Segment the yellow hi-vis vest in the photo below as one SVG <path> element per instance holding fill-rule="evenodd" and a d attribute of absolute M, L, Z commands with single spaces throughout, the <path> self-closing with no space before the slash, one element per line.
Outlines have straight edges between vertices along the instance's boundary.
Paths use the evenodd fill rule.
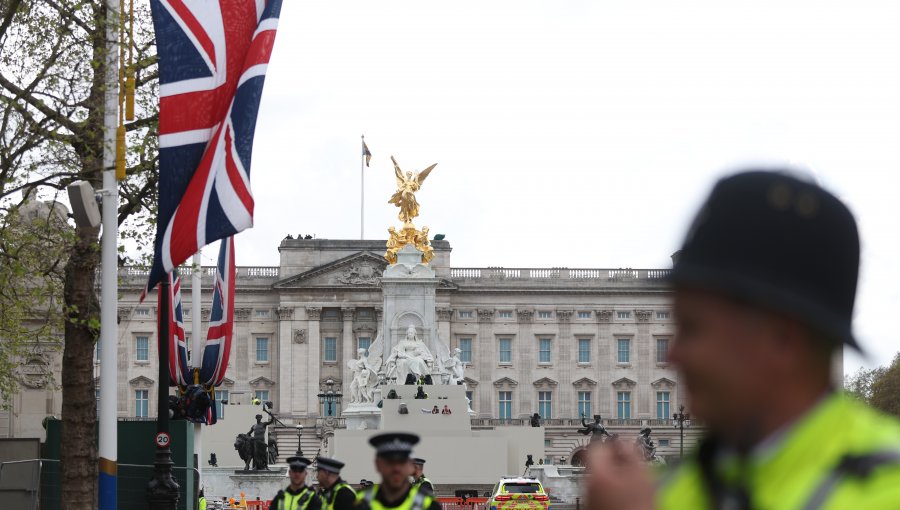
<path fill-rule="evenodd" d="M 405 500 L 395 507 L 388 507 L 384 505 L 376 499 L 377 493 L 380 485 L 376 484 L 366 491 L 357 494 L 357 503 L 364 501 L 368 504 L 371 510 L 427 510 L 431 505 L 433 501 L 432 497 L 419 491 L 417 486 L 413 486 Z"/>
<path fill-rule="evenodd" d="M 337 497 L 337 493 L 343 488 L 349 489 L 354 495 L 356 498 L 356 493 L 354 489 L 349 485 L 343 482 L 340 482 L 330 489 L 330 494 L 328 498 L 325 502 L 326 506 L 325 506 L 324 510 L 333 510 L 335 502 Z"/>
<path fill-rule="evenodd" d="M 662 478 L 656 494 L 656 506 L 660 509 L 712 509 L 727 504 L 738 504 L 733 508 L 791 510 L 900 509 L 900 421 L 885 416 L 842 394 L 834 394 L 827 397 L 789 429 L 769 448 L 764 447 L 742 461 L 720 457 L 704 475 L 704 468 L 697 453 Z"/>
<path fill-rule="evenodd" d="M 306 510 L 310 502 L 314 497 L 318 497 L 313 490 L 306 486 L 305 489 L 297 494 L 293 494 L 283 491 L 280 494 L 277 509 L 272 510 Z"/>

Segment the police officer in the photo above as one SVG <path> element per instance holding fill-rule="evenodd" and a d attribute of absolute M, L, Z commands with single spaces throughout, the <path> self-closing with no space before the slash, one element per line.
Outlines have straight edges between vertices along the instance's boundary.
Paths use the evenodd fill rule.
<path fill-rule="evenodd" d="M 317 468 L 317 480 L 322 493 L 322 497 L 325 504 L 324 510 L 351 510 L 355 504 L 356 498 L 356 493 L 340 476 L 340 470 L 344 467 L 344 463 L 334 459 L 319 456 L 316 460 Z"/>
<path fill-rule="evenodd" d="M 434 494 L 434 490 L 432 482 L 424 475 L 424 464 L 427 462 L 421 458 L 413 458 L 414 473 L 413 477 L 414 479 L 413 484 L 420 490 L 432 495 Z"/>
<path fill-rule="evenodd" d="M 311 488 L 306 485 L 306 470 L 311 463 L 307 458 L 295 456 L 288 458 L 290 484 L 284 491 L 279 491 L 269 506 L 269 510 L 322 510 L 323 505 L 322 498 Z"/>
<path fill-rule="evenodd" d="M 816 185 L 782 173 L 751 171 L 725 178 L 718 183 L 694 220 L 671 273 L 677 331 L 668 359 L 679 369 L 683 401 L 690 402 L 692 414 L 704 420 L 708 432 L 695 453 L 662 479 L 655 493 L 644 464 L 622 444 L 605 444 L 590 450 L 587 494 L 589 509 L 801 509 L 900 508 L 900 423 L 837 393 L 831 383 L 832 357 L 846 345 L 859 349 L 851 327 L 859 264 L 859 242 L 856 224 L 849 210 L 836 197 Z"/>
<path fill-rule="evenodd" d="M 411 484 L 410 477 L 414 471 L 411 455 L 412 447 L 420 441 L 418 435 L 407 433 L 384 433 L 372 437 L 369 441 L 376 450 L 375 466 L 382 479 L 382 484 L 375 484 L 365 491 L 358 494 L 356 509 L 361 510 L 440 510 L 441 506 L 433 497 Z"/>

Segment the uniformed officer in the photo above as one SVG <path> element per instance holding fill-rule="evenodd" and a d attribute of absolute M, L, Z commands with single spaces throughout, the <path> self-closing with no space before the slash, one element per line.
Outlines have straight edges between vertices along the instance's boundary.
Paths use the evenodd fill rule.
<path fill-rule="evenodd" d="M 440 510 L 441 506 L 433 497 L 411 484 L 410 478 L 414 470 L 411 457 L 412 447 L 420 441 L 418 435 L 407 433 L 385 433 L 372 437 L 369 441 L 376 449 L 375 467 L 382 479 L 382 484 L 375 484 L 365 491 L 358 494 L 356 509 L 361 510 Z"/>
<path fill-rule="evenodd" d="M 311 488 L 306 485 L 306 470 L 311 463 L 306 457 L 288 457 L 290 485 L 284 491 L 279 491 L 269 506 L 269 510 L 322 510 L 323 505 L 322 498 Z"/>
<path fill-rule="evenodd" d="M 704 420 L 708 432 L 695 453 L 661 479 L 656 493 L 644 465 L 623 444 L 607 443 L 592 449 L 589 456 L 588 504 L 591 509 L 839 509 L 900 508 L 900 423 L 835 392 L 831 379 L 833 355 L 847 345 L 859 349 L 851 327 L 859 264 L 859 242 L 856 224 L 849 210 L 834 196 L 818 186 L 783 173 L 752 171 L 721 179 L 697 215 L 671 272 L 677 333 L 668 358 L 680 370 L 683 401 L 690 402 L 692 414 Z"/>
<path fill-rule="evenodd" d="M 350 510 L 355 505 L 356 497 L 356 492 L 340 476 L 340 470 L 344 467 L 344 463 L 334 459 L 319 456 L 316 460 L 317 468 L 317 480 L 322 493 L 322 497 L 325 504 L 324 510 Z"/>
<path fill-rule="evenodd" d="M 425 459 L 419 458 L 413 458 L 414 474 L 413 476 L 414 480 L 413 484 L 421 490 L 433 495 L 434 493 L 434 488 L 432 483 L 424 474 L 424 464 L 426 463 Z"/>

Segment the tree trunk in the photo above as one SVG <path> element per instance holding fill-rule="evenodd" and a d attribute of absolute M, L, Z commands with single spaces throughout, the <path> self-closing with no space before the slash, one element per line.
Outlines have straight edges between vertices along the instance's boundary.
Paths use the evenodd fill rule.
<path fill-rule="evenodd" d="M 63 420 L 61 454 L 62 484 L 61 500 L 63 509 L 85 509 L 97 507 L 98 454 L 96 436 L 97 430 L 95 388 L 93 377 L 93 358 L 94 346 L 98 336 L 99 308 L 94 289 L 96 269 L 99 263 L 98 229 L 80 229 L 76 231 L 77 237 L 65 269 L 64 297 L 67 308 L 63 357 L 62 382 L 62 412 Z"/>

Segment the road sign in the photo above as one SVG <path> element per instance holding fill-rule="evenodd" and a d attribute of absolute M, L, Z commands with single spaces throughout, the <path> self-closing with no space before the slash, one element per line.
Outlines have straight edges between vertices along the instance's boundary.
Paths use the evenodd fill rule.
<path fill-rule="evenodd" d="M 158 448 L 164 448 L 169 446 L 171 440 L 169 434 L 165 432 L 159 432 L 155 437 L 155 442 Z"/>

